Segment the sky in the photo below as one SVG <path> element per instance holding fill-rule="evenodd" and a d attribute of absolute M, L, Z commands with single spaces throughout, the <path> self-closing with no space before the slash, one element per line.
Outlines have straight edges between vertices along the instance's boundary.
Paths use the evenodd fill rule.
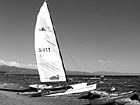
<path fill-rule="evenodd" d="M 140 67 L 140 0 L 47 0 L 53 22 L 55 27 L 56 33 L 60 46 L 61 51 L 63 58 L 65 67 L 67 70 L 78 71 L 85 71 L 90 72 L 103 71 L 126 72 L 135 73 L 139 73 Z M 9 65 L 13 66 L 28 67 L 35 68 L 36 62 L 34 47 L 34 30 L 36 22 L 36 18 L 40 8 L 45 0 L 11 0 L 9 1 L 5 0 L 1 0 L 0 5 L 0 63 Z"/>

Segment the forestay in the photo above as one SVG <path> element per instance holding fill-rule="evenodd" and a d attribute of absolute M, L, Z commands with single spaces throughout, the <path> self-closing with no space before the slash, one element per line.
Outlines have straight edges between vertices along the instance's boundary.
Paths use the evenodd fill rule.
<path fill-rule="evenodd" d="M 46 2 L 45 1 L 41 8 L 38 14 L 37 19 L 35 30 L 35 49 L 37 64 L 38 69 L 40 78 L 41 83 L 42 82 L 51 82 L 62 81 L 66 81 L 66 77 L 60 54 L 60 53 L 57 41 L 53 26 L 50 15 Z"/>

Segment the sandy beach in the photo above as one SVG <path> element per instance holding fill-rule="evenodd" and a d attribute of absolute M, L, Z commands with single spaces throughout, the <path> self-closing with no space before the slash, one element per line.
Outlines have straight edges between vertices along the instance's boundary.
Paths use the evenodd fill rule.
<path fill-rule="evenodd" d="M 77 99 L 81 96 L 71 96 L 73 95 L 69 96 L 65 96 L 49 97 L 31 97 L 33 98 L 26 96 L 18 95 L 18 93 L 16 92 L 0 91 L 0 105 L 88 105 L 90 104 L 88 100 L 86 99 Z"/>

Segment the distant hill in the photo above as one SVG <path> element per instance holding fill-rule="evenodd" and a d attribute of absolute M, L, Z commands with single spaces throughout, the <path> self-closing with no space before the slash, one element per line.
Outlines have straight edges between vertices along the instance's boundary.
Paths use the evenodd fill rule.
<path fill-rule="evenodd" d="M 15 74 L 27 74 L 38 75 L 38 73 L 37 69 L 31 69 L 25 68 L 21 68 L 13 66 L 1 65 L 0 68 L 0 73 Z M 67 75 L 140 75 L 140 73 L 126 73 L 112 72 L 106 72 L 102 71 L 90 73 L 88 72 L 74 71 L 66 70 Z"/>
<path fill-rule="evenodd" d="M 116 72 L 104 71 L 98 71 L 100 72 L 95 72 L 91 74 L 94 75 L 140 75 L 140 73 L 124 73 Z"/>
<path fill-rule="evenodd" d="M 38 73 L 37 69 L 32 69 L 24 68 L 20 68 L 15 66 L 11 66 L 4 65 L 0 66 L 0 71 L 3 72 L 7 73 L 8 74 L 38 74 Z"/>
<path fill-rule="evenodd" d="M 14 66 L 11 66 L 4 65 L 0 66 L 0 73 L 14 74 L 32 74 L 37 75 L 38 73 L 37 69 L 34 69 L 22 68 Z M 72 71 L 66 70 L 67 75 L 91 75 L 91 74 L 86 72 Z"/>

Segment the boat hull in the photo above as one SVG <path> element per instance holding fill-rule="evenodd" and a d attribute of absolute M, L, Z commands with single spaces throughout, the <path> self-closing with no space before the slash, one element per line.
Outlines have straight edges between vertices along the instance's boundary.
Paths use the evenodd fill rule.
<path fill-rule="evenodd" d="M 114 94 L 105 95 L 101 94 L 96 94 L 97 95 L 98 95 L 98 97 L 94 97 L 95 94 L 95 92 L 94 94 L 93 92 L 94 95 L 93 96 L 89 98 L 90 104 L 93 105 L 103 105 L 111 103 L 115 103 L 119 105 L 123 104 L 128 103 L 131 101 L 130 97 L 136 93 L 132 91 L 128 92 L 119 94 L 112 95 Z M 93 93 L 91 93 L 89 93 L 91 94 Z"/>
<path fill-rule="evenodd" d="M 121 99 L 115 100 L 115 104 L 116 103 L 120 105 L 124 105 L 124 104 L 132 102 L 131 101 L 131 99 L 129 98 L 125 98 Z"/>
<path fill-rule="evenodd" d="M 96 89 L 96 85 L 98 84 L 94 84 L 85 86 L 85 84 L 79 83 L 81 84 L 70 85 L 74 88 L 69 89 L 64 92 L 62 92 L 54 94 L 44 95 L 47 96 L 58 96 L 65 95 L 74 94 L 78 94 L 84 92 L 86 92 Z"/>

